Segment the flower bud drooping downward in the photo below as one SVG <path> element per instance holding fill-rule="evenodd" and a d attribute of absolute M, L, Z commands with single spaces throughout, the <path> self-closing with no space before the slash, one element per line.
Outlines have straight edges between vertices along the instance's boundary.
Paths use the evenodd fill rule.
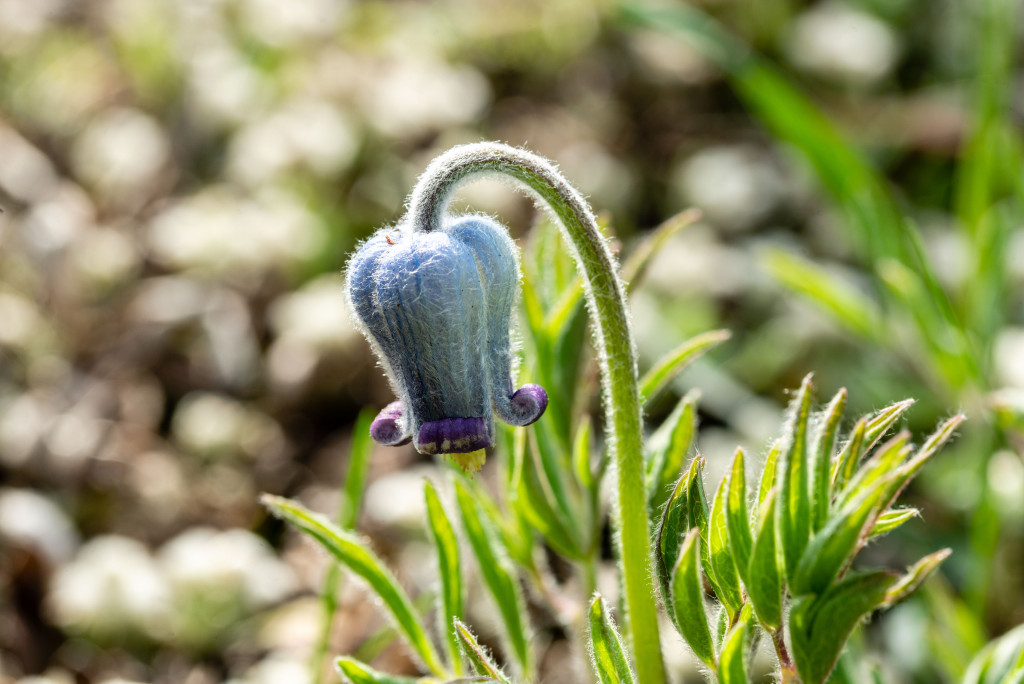
<path fill-rule="evenodd" d="M 381 230 L 363 244 L 349 262 L 347 292 L 359 324 L 379 357 L 399 399 L 382 410 L 371 427 L 371 436 L 381 444 L 398 445 L 412 441 L 420 453 L 468 454 L 494 444 L 493 413 L 511 425 L 527 425 L 537 420 L 548 405 L 545 389 L 529 383 L 514 392 L 512 373 L 514 362 L 511 340 L 513 310 L 520 286 L 514 244 L 506 230 L 494 221 L 481 215 L 450 218 L 443 227 L 430 231 L 413 231 L 403 227 Z"/>

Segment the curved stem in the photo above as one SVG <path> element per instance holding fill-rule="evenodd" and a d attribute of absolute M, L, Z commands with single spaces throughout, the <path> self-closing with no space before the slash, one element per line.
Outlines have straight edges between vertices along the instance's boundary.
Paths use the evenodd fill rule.
<path fill-rule="evenodd" d="M 666 680 L 661 655 L 653 580 L 642 449 L 642 424 L 636 353 L 623 288 L 612 256 L 587 203 L 550 162 L 536 155 L 499 143 L 480 143 L 457 147 L 436 158 L 422 175 L 411 196 L 404 229 L 430 231 L 441 227 L 453 191 L 464 181 L 482 174 L 498 175 L 516 180 L 538 196 L 556 214 L 584 278 L 588 309 L 594 323 L 595 341 L 601 373 L 608 445 L 617 470 L 617 496 L 614 510 L 629 627 L 640 684 L 661 684 Z"/>

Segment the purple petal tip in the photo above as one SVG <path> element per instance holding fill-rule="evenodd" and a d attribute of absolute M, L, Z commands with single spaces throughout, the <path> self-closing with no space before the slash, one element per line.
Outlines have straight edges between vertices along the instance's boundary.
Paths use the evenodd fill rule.
<path fill-rule="evenodd" d="M 514 425 L 523 426 L 531 424 L 538 420 L 544 413 L 548 404 L 548 396 L 544 388 L 539 385 L 530 383 L 522 386 L 511 396 L 511 407 L 515 420 Z"/>
<path fill-rule="evenodd" d="M 423 423 L 419 431 L 416 441 L 417 450 L 425 454 L 469 453 L 492 445 L 492 439 L 488 429 L 487 422 L 484 418 L 448 418 Z"/>
<path fill-rule="evenodd" d="M 404 404 L 399 401 L 394 401 L 384 408 L 373 421 L 370 427 L 371 438 L 378 443 L 387 446 L 398 446 L 408 443 L 411 439 L 411 435 L 406 433 L 401 424 L 401 420 L 405 410 Z"/>

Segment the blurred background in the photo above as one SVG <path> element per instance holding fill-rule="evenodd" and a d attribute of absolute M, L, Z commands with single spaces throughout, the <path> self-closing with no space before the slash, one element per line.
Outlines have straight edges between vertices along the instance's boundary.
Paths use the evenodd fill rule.
<path fill-rule="evenodd" d="M 306 684 L 326 560 L 309 544 L 266 517 L 257 500 L 262 491 L 291 495 L 320 510 L 334 511 L 357 410 L 390 402 L 391 392 L 349 318 L 342 291 L 345 257 L 359 240 L 400 216 L 405 195 L 432 156 L 457 143 L 495 138 L 551 157 L 608 220 L 624 254 L 649 230 L 679 211 L 697 206 L 705 218 L 671 238 L 632 301 L 644 368 L 687 337 L 712 328 L 730 328 L 734 338 L 685 374 L 650 414 L 660 419 L 690 387 L 702 391 L 700 448 L 715 479 L 738 443 L 757 456 L 777 432 L 789 389 L 813 370 L 823 400 L 846 385 L 856 415 L 907 397 L 919 399 L 907 419 L 918 438 L 955 410 L 968 412 L 968 426 L 905 496 L 924 516 L 869 548 L 869 562 L 896 568 L 945 545 L 956 552 L 922 597 L 884 615 L 859 647 L 878 654 L 893 681 L 952 681 L 983 642 L 1024 620 L 1024 241 L 1020 136 L 1024 115 L 1024 76 L 1017 0 L 711 0 L 696 4 L 736 40 L 728 54 L 629 16 L 610 3 L 579 0 L 439 0 L 435 2 L 324 0 L 0 0 L 0 443 L 0 683 L 66 684 L 88 682 Z M 422 524 L 422 478 L 439 468 L 407 448 L 376 450 L 359 525 L 415 596 L 435 590 L 431 551 Z M 861 167 L 820 161 L 847 143 L 921 237 L 915 252 L 936 277 L 918 301 L 950 303 L 942 325 L 923 320 L 905 276 L 920 265 L 866 249 L 840 192 Z M 416 670 L 359 588 L 345 584 L 331 649 L 358 653 L 384 671 Z M 501 216 L 524 245 L 535 216 L 530 201 L 497 184 L 479 183 L 461 193 L 468 205 Z M 804 138 L 824 123 L 767 80 L 747 82 L 734 62 L 750 45 L 773 73 L 825 113 L 838 135 Z M 573 681 L 556 642 L 542 661 L 547 682 Z M 679 643 L 667 655 L 677 680 L 694 671 Z M 485 639 L 487 604 L 470 600 Z"/>

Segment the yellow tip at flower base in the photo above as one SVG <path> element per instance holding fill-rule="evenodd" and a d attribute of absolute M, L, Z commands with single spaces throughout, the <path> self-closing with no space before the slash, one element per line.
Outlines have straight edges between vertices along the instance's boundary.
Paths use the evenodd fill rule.
<path fill-rule="evenodd" d="M 486 453 L 484 449 L 480 449 L 475 451 L 463 453 L 453 453 L 449 454 L 450 458 L 465 472 L 471 475 L 479 473 L 486 460 Z"/>

